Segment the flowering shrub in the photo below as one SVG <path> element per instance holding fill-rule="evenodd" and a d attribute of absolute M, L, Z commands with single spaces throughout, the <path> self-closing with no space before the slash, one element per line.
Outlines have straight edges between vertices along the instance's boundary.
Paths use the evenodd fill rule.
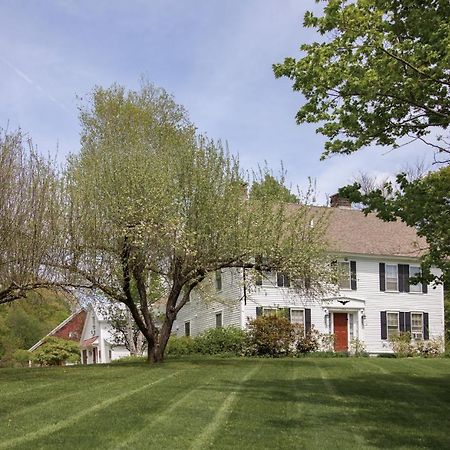
<path fill-rule="evenodd" d="M 416 341 L 416 347 L 417 351 L 421 356 L 426 357 L 437 357 L 442 356 L 444 350 L 443 345 L 443 339 L 439 337 L 424 341 Z"/>
<path fill-rule="evenodd" d="M 296 337 L 294 327 L 287 318 L 277 315 L 265 315 L 252 320 L 248 323 L 249 342 L 248 353 L 256 355 L 261 355 L 275 357 L 284 356 L 292 353 L 294 347 Z"/>
<path fill-rule="evenodd" d="M 303 325 L 294 326 L 295 338 L 295 346 L 298 353 L 303 354 L 312 352 L 316 352 L 319 348 L 320 344 L 320 333 L 313 327 L 305 332 Z"/>

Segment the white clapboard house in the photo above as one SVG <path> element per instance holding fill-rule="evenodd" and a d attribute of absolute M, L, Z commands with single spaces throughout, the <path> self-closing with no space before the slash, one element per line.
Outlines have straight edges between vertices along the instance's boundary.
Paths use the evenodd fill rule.
<path fill-rule="evenodd" d="M 81 358 L 81 364 L 87 364 L 108 363 L 112 361 L 126 356 L 130 356 L 130 353 L 124 345 L 116 343 L 113 337 L 114 331 L 107 319 L 102 312 L 102 308 L 94 304 L 90 304 L 84 308 L 78 310 L 62 322 L 28 350 L 31 352 L 35 350 L 45 343 L 45 339 L 50 336 L 77 342 L 80 346 Z"/>
<path fill-rule="evenodd" d="M 321 333 L 334 334 L 334 348 L 337 352 L 350 350 L 350 343 L 355 337 L 363 342 L 368 353 L 382 353 L 392 351 L 388 340 L 391 335 L 400 331 L 410 331 L 415 340 L 425 340 L 444 335 L 443 286 L 409 284 L 409 278 L 419 272 L 421 250 L 426 246 L 425 241 L 417 236 L 415 230 L 401 222 L 382 222 L 373 213 L 366 216 L 361 212 L 350 208 L 349 204 L 337 196 L 333 196 L 330 210 L 327 236 L 330 252 L 336 256 L 343 273 L 338 293 L 319 300 L 300 299 L 290 291 L 288 278 L 276 273 L 265 274 L 260 285 L 255 287 L 250 294 L 243 296 L 242 269 L 223 270 L 215 274 L 217 296 L 225 301 L 205 304 L 193 294 L 191 300 L 180 312 L 174 327 L 175 333 L 180 336 L 194 336 L 209 328 L 233 325 L 245 328 L 248 321 L 261 314 L 271 313 L 273 309 L 286 308 L 292 323 L 303 324 L 307 330 L 312 326 Z M 438 269 L 433 269 L 432 273 L 439 274 Z"/>

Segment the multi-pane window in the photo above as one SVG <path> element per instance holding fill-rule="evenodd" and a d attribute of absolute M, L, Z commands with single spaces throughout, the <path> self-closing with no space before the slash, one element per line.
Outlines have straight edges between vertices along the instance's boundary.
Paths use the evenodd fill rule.
<path fill-rule="evenodd" d="M 277 272 L 277 286 L 280 287 L 290 287 L 290 281 L 289 277 L 285 274 L 281 272 Z"/>
<path fill-rule="evenodd" d="M 191 335 L 191 325 L 189 321 L 187 322 L 185 322 L 185 336 L 188 337 Z"/>
<path fill-rule="evenodd" d="M 418 340 L 422 340 L 423 338 L 423 314 L 421 313 L 411 313 L 411 334 L 413 339 Z"/>
<path fill-rule="evenodd" d="M 261 271 L 263 272 L 258 272 L 256 278 L 256 285 L 263 286 L 276 286 L 277 284 L 277 273 L 273 271 Z"/>
<path fill-rule="evenodd" d="M 222 289 L 222 274 L 221 270 L 216 270 L 215 275 L 215 283 L 216 291 L 221 291 Z"/>
<path fill-rule="evenodd" d="M 223 317 L 222 312 L 219 312 L 215 314 L 215 320 L 216 328 L 222 328 L 223 324 Z"/>
<path fill-rule="evenodd" d="M 278 310 L 277 308 L 273 308 L 267 307 L 269 308 L 264 307 L 263 310 L 263 315 L 276 315 Z"/>
<path fill-rule="evenodd" d="M 387 337 L 388 339 L 399 334 L 399 314 L 396 312 L 388 312 L 387 315 Z"/>
<path fill-rule="evenodd" d="M 398 291 L 398 266 L 396 265 L 386 264 L 385 268 L 386 290 L 389 291 Z"/>
<path fill-rule="evenodd" d="M 411 278 L 416 276 L 420 276 L 421 272 L 421 271 L 420 267 L 416 266 L 409 266 L 409 277 Z M 419 283 L 415 284 L 410 284 L 409 286 L 410 292 L 422 292 L 422 283 Z"/>
<path fill-rule="evenodd" d="M 351 281 L 350 262 L 348 261 L 340 261 L 339 264 L 338 268 L 339 272 L 339 287 L 342 289 L 351 289 Z"/>
<path fill-rule="evenodd" d="M 290 319 L 292 324 L 303 325 L 304 325 L 304 312 L 303 310 L 295 309 L 291 309 L 290 312 Z"/>

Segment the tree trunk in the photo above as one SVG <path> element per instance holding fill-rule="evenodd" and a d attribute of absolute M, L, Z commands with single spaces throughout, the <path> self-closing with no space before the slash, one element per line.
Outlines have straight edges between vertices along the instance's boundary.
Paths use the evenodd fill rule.
<path fill-rule="evenodd" d="M 159 363 L 163 362 L 165 352 L 171 333 L 174 320 L 172 319 L 166 318 L 165 322 L 164 322 L 160 332 L 157 336 L 154 336 L 153 341 L 155 343 L 152 347 L 150 344 L 151 340 L 147 339 L 147 361 L 149 364 L 154 363 Z"/>

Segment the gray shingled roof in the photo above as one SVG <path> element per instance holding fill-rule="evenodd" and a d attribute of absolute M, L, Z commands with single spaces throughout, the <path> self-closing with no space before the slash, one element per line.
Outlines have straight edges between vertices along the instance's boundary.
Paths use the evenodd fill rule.
<path fill-rule="evenodd" d="M 324 209 L 329 216 L 329 224 L 327 229 L 326 236 L 332 251 L 347 253 L 409 257 L 418 257 L 425 253 L 427 246 L 426 239 L 417 236 L 415 229 L 399 221 L 395 222 L 385 222 L 377 218 L 375 214 L 370 214 L 366 216 L 359 210 L 339 208 L 313 208 L 317 211 Z"/>

